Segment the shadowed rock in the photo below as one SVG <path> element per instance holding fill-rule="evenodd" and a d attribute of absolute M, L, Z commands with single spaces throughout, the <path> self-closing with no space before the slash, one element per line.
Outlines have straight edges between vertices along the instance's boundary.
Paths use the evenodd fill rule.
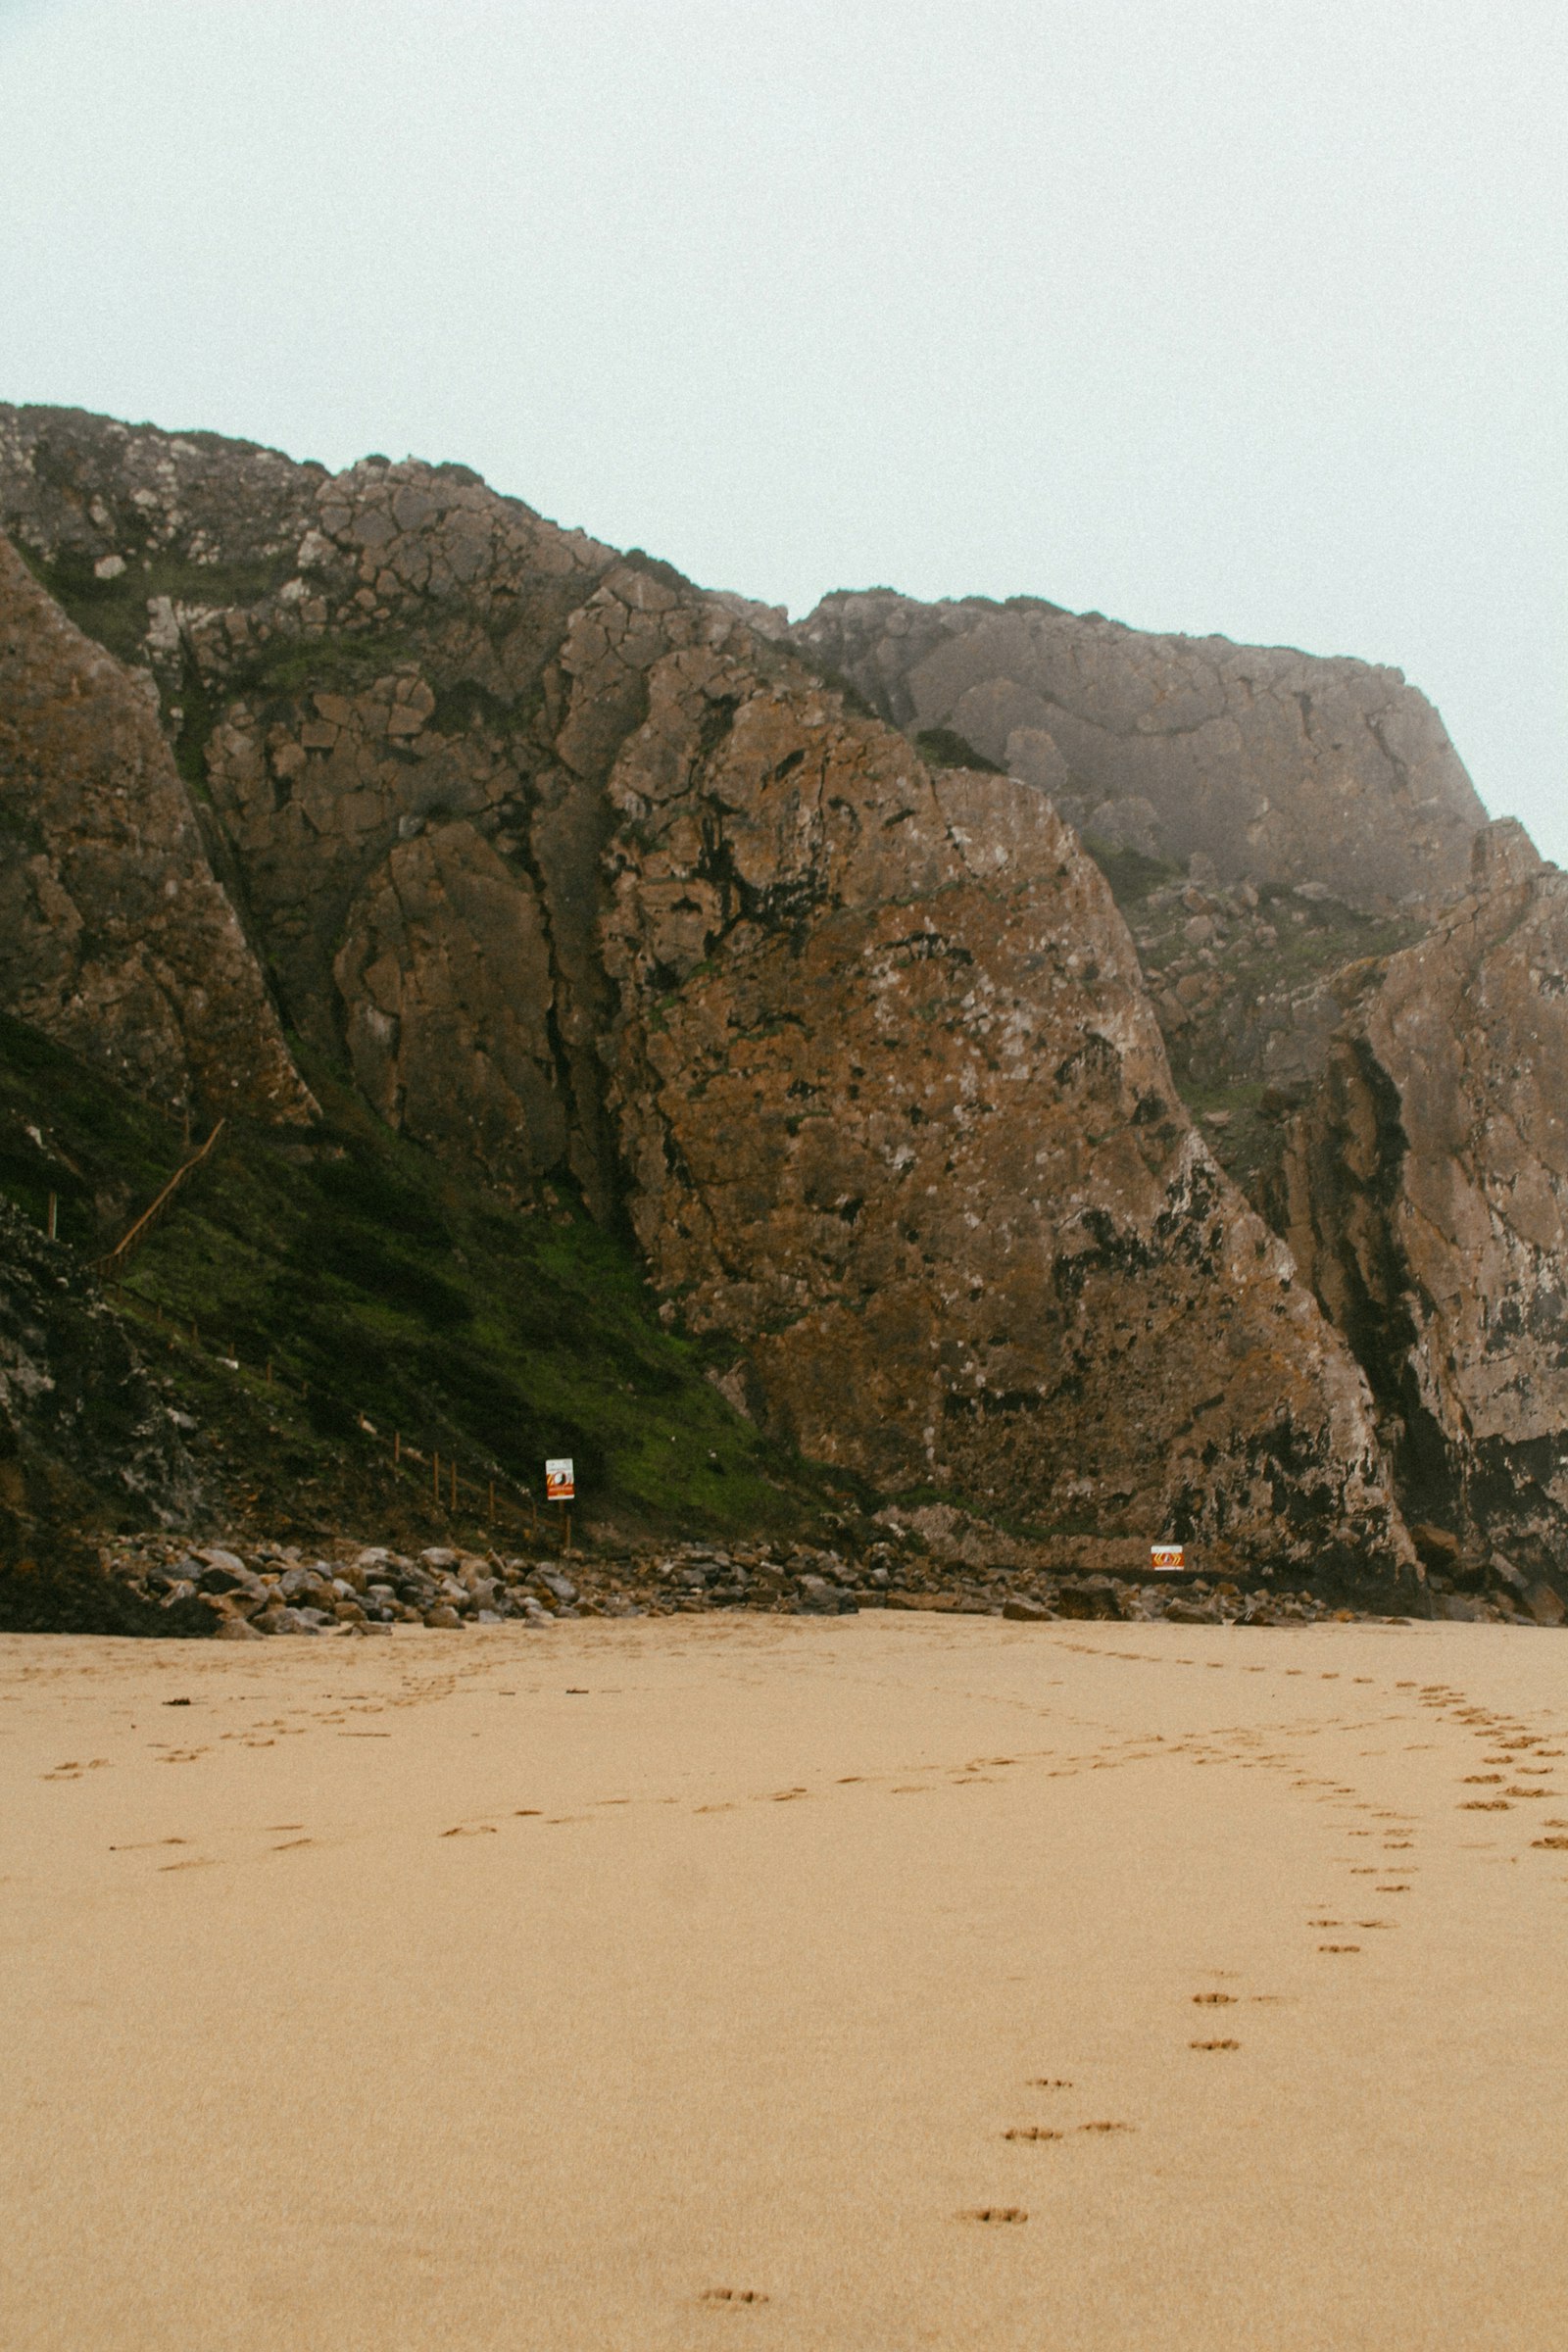
<path fill-rule="evenodd" d="M 1491 826 L 1476 841 L 1476 888 L 1425 941 L 1381 964 L 1337 1038 L 1315 1096 L 1294 1124 L 1286 1159 L 1280 1220 L 1331 1317 L 1348 1336 L 1371 1378 L 1411 1515 L 1456 1528 L 1472 1551 L 1496 1545 L 1522 1562 L 1568 1578 L 1568 877 L 1539 859 L 1522 828 L 1509 821 Z"/>
<path fill-rule="evenodd" d="M 97 1530 L 155 1525 L 188 1515 L 197 1498 L 194 1477 L 170 1409 L 134 1354 L 122 1329 L 69 1249 L 48 1242 L 5 1200 L 0 1198 L 0 1629 L 163 1633 L 210 1630 L 210 1618 L 201 1609 L 175 1618 L 100 1574 L 93 1538 Z"/>

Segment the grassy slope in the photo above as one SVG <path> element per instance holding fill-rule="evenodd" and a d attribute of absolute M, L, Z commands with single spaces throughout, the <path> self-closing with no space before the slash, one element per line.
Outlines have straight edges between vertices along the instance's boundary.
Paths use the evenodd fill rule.
<path fill-rule="evenodd" d="M 307 1066 L 325 1118 L 310 1140 L 235 1125 L 130 1261 L 121 1302 L 151 1361 L 166 1372 L 176 1402 L 198 1423 L 192 1446 L 213 1487 L 215 1520 L 410 1536 L 490 1525 L 489 1480 L 497 1479 L 496 1535 L 522 1533 L 547 1454 L 571 1453 L 588 1514 L 650 1532 L 808 1531 L 832 1499 L 819 1478 L 736 1417 L 704 1374 L 712 1360 L 696 1342 L 662 1329 L 633 1250 L 563 1203 L 527 1219 L 500 1206 L 381 1126 L 331 1070 Z M 185 1154 L 179 1128 L 17 1021 L 0 1018 L 0 1187 L 40 1223 L 56 1191 L 61 1240 L 94 1255 L 151 1200 Z M 430 1455 L 460 1467 L 459 1513 L 451 1514 L 448 1469 L 434 1504 Z M 391 1464 L 394 1431 L 406 1449 L 401 1472 Z"/>

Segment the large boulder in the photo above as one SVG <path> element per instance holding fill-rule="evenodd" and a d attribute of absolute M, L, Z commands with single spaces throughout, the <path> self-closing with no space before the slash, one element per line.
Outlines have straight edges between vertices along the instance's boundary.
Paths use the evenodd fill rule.
<path fill-rule="evenodd" d="M 1396 669 L 1211 638 L 1152 634 L 1022 596 L 1001 605 L 980 597 L 931 604 L 877 590 L 830 595 L 791 632 L 802 652 L 851 683 L 881 714 L 910 731 L 951 731 L 994 762 L 1049 791 L 1077 826 L 1108 844 L 1186 864 L 1196 853 L 1207 858 L 1223 882 L 1319 882 L 1357 907 L 1443 895 L 1464 883 L 1470 841 L 1486 814 L 1436 711 Z"/>
<path fill-rule="evenodd" d="M 1447 1531 L 1470 1553 L 1497 1546 L 1518 1564 L 1568 1579 L 1568 876 L 1540 860 L 1520 827 L 1508 821 L 1490 827 L 1476 842 L 1475 890 L 1422 942 L 1376 968 L 1335 1040 L 1322 1080 L 1290 1133 L 1278 1219 L 1325 1307 L 1367 1370 L 1410 1517 Z"/>
<path fill-rule="evenodd" d="M 1276 1240 L 1231 1187 L 1178 1104 L 1133 947 L 1099 871 L 1040 790 L 1005 778 L 958 770 L 932 776 L 900 736 L 787 669 L 761 674 L 755 640 L 714 635 L 654 664 L 645 722 L 628 739 L 609 781 L 620 817 L 605 953 L 621 1001 L 609 1054 L 632 1216 L 656 1280 L 692 1327 L 734 1343 L 731 1391 L 812 1456 L 853 1469 L 884 1492 L 937 1486 L 1054 1532 L 1200 1538 L 1258 1562 L 1396 1583 L 1412 1560 L 1378 1453 L 1367 1388 Z"/>

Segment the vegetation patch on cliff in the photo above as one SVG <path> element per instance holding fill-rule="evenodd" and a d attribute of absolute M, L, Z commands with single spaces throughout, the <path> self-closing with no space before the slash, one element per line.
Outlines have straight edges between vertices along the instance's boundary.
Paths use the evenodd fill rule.
<path fill-rule="evenodd" d="M 516 1535 L 533 1522 L 546 1455 L 572 1454 L 588 1515 L 656 1532 L 808 1531 L 832 1500 L 821 1478 L 741 1420 L 714 1388 L 703 1345 L 662 1327 L 633 1248 L 560 1196 L 530 1217 L 514 1213 L 382 1126 L 330 1068 L 308 1062 L 324 1122 L 308 1139 L 236 1123 L 128 1262 L 115 1304 L 189 1424 L 188 1440 L 215 1521 L 309 1531 L 337 1525 L 430 1542 L 445 1533 Z M 52 1194 L 61 1248 L 76 1265 L 108 1250 L 186 1155 L 181 1129 L 20 1022 L 0 1017 L 0 1189 L 37 1228 L 46 1226 Z"/>

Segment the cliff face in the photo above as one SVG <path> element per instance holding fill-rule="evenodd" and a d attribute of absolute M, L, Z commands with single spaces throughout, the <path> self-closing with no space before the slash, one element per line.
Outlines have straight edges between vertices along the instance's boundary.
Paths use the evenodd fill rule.
<path fill-rule="evenodd" d="M 670 654 L 651 673 L 648 715 L 612 769 L 614 900 L 606 952 L 621 996 L 612 1059 L 633 1217 L 657 1280 L 695 1327 L 734 1339 L 733 1389 L 814 1456 L 851 1465 L 883 1489 L 955 1488 L 1047 1529 L 1149 1539 L 1162 1530 L 1236 1545 L 1252 1560 L 1398 1569 L 1407 1553 L 1376 1449 L 1364 1387 L 1272 1238 L 1215 1165 L 1178 1104 L 1130 941 L 1100 874 L 1040 792 L 1004 779 L 955 771 L 933 779 L 902 740 L 798 677 L 760 678 L 744 641 Z"/>
<path fill-rule="evenodd" d="M 155 697 L 73 625 L 0 538 L 0 998 L 9 1009 L 162 1102 L 287 1120 L 309 1117 L 311 1101 L 293 1065 L 263 977 L 225 894 L 214 877 L 187 795 L 159 725 Z"/>
<path fill-rule="evenodd" d="M 0 514 L 58 592 L 158 684 L 166 725 L 209 801 L 217 841 L 288 1017 L 319 1052 L 348 1054 L 364 1092 L 395 1128 L 467 1158 L 515 1199 L 533 1199 L 550 1176 L 572 1182 L 602 1218 L 611 1212 L 614 1178 L 597 1042 L 608 1008 L 596 941 L 606 769 L 624 729 L 639 716 L 638 612 L 645 594 L 668 603 L 653 574 L 488 491 L 466 468 L 368 461 L 337 478 L 242 444 L 130 429 L 72 412 L 0 410 Z M 585 666 L 596 683 L 586 699 L 573 682 Z"/>
<path fill-rule="evenodd" d="M 146 868 L 236 910 L 234 973 L 263 968 L 289 1020 L 386 1120 L 527 1209 L 573 1191 L 602 1224 L 629 1218 L 669 1314 L 725 1350 L 723 1392 L 765 1428 L 888 1494 L 936 1489 L 1060 1536 L 1198 1537 L 1215 1557 L 1398 1580 L 1412 1563 L 1363 1371 L 1183 1109 L 1133 939 L 1062 810 L 1150 830 L 1145 853 L 1196 861 L 1171 901 L 1160 999 L 1170 1032 L 1203 1021 L 1214 958 L 1232 930 L 1257 972 L 1292 945 L 1285 891 L 1340 889 L 1351 907 L 1449 888 L 1481 813 L 1434 717 L 1392 672 L 1130 633 L 1037 607 L 920 607 L 897 598 L 835 599 L 803 626 L 556 527 L 458 467 L 369 460 L 337 477 L 256 449 L 52 411 L 0 411 L 0 512 L 47 589 L 144 681 L 106 663 L 103 683 L 138 713 L 142 766 L 186 800 L 187 838 L 145 821 Z M 821 681 L 825 665 L 908 726 L 949 725 L 1019 772 L 924 765 L 906 737 Z M 308 1106 L 258 1013 L 227 1053 L 271 1116 Z M 92 805 L 78 766 L 54 752 L 24 802 Z M 108 727 L 94 729 L 109 801 L 133 753 Z M 150 915 L 105 960 L 133 978 Z M 131 1076 L 154 1092 L 177 1063 L 172 1044 Z M 125 1036 L 164 1034 L 138 1010 Z"/>
<path fill-rule="evenodd" d="M 1002 605 L 976 598 L 927 606 L 885 590 L 830 596 L 791 632 L 795 643 L 848 678 L 872 707 L 901 728 L 953 730 L 994 762 L 1047 790 L 1075 826 L 1102 841 L 1185 864 L 1196 854 L 1210 859 L 1220 882 L 1321 883 L 1353 906 L 1372 908 L 1406 897 L 1438 898 L 1464 882 L 1470 840 L 1486 815 L 1435 710 L 1395 669 L 1210 639 L 1152 635 L 1022 597 Z"/>
<path fill-rule="evenodd" d="M 1524 1568 L 1568 1576 L 1568 876 L 1538 860 L 1520 828 L 1504 822 L 1478 839 L 1474 889 L 1422 943 L 1378 966 L 1334 1042 L 1321 1082 L 1292 1129 L 1282 1189 L 1282 1222 L 1323 1303 L 1369 1372 L 1410 1516 L 1437 1523 L 1480 1562 L 1494 1545 Z"/>

